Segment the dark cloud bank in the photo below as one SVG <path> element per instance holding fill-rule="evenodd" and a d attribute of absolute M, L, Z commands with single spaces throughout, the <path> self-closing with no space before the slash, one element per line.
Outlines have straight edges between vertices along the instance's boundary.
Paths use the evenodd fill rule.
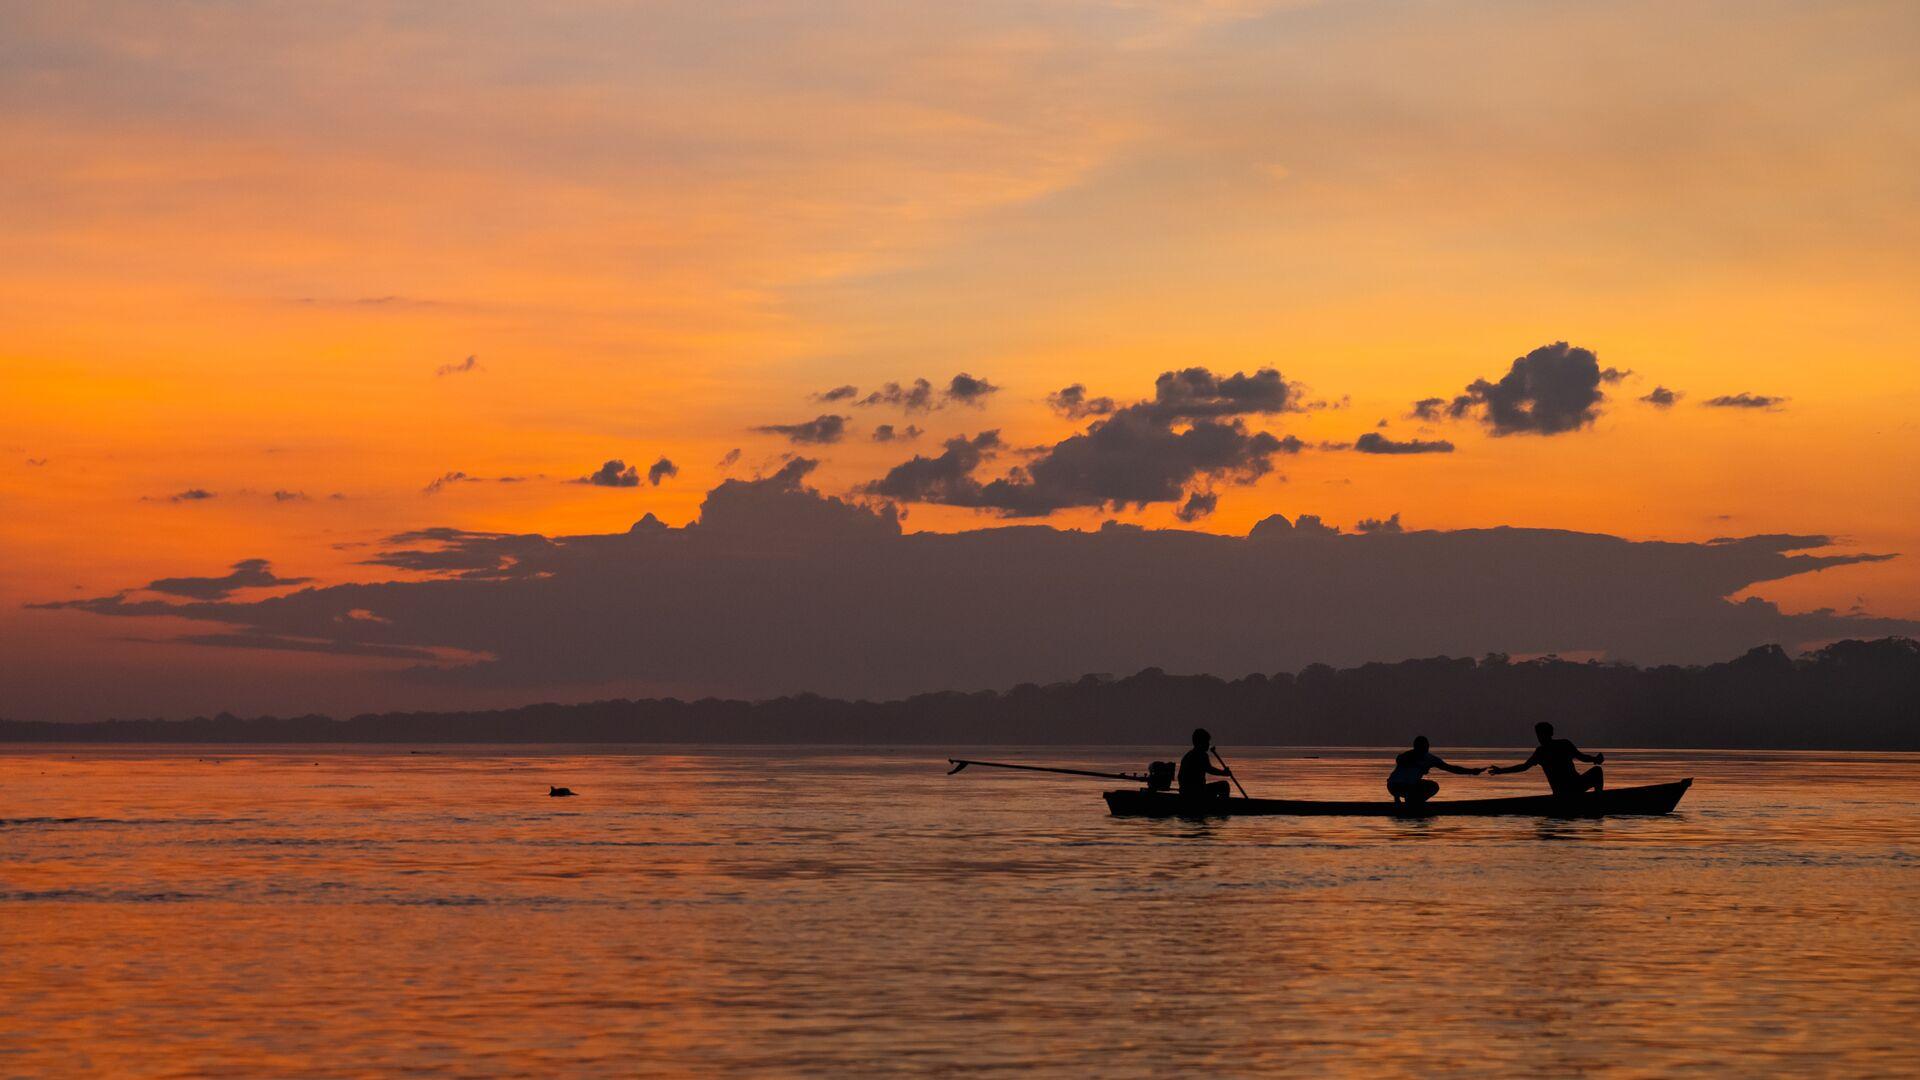
<path fill-rule="evenodd" d="M 250 560 L 223 578 L 161 580 L 152 599 L 129 594 L 46 605 L 122 617 L 169 615 L 208 623 L 198 644 L 412 658 L 463 654 L 478 661 L 411 665 L 397 677 L 528 691 L 596 685 L 763 696 L 802 691 L 861 698 L 949 688 L 989 688 L 1153 667 L 1231 676 L 1397 657 L 1590 650 L 1640 662 L 1706 662 L 1758 645 L 1920 632 L 1915 622 L 1835 613 L 1784 614 L 1765 601 L 1726 599 L 1752 583 L 1891 556 L 1806 554 L 1827 537 L 1772 535 L 1675 544 L 1533 528 L 1406 532 L 1393 517 L 1345 535 L 1308 516 L 1266 518 L 1246 538 L 1115 525 L 1085 534 L 1035 525 L 903 536 L 896 510 L 824 496 L 805 484 L 814 461 L 795 458 L 769 478 L 725 481 L 708 494 L 697 523 L 673 529 L 648 516 L 626 534 L 553 537 L 431 529 L 398 535 L 368 561 L 405 572 L 408 580 L 314 588 L 250 601 L 231 597 L 240 588 L 293 582 Z M 992 449 L 977 437 L 947 445 L 957 459 Z M 915 479 L 924 488 L 948 481 L 935 474 Z"/>

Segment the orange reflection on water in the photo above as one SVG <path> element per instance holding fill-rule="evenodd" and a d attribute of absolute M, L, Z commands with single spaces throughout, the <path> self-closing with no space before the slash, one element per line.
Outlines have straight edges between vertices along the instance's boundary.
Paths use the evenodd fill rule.
<path fill-rule="evenodd" d="M 927 750 L 667 752 L 500 748 L 14 749 L 0 755 L 0 1073 L 350 1075 L 411 1069 L 501 1075 L 1030 1069 L 1105 1075 L 1223 1072 L 1446 1074 L 1886 1073 L 1903 1071 L 1920 1044 L 1906 1020 L 1920 1010 L 1920 819 L 1907 798 L 1920 769 L 1916 756 L 1609 753 L 1614 782 L 1699 777 L 1675 817 L 1612 821 L 1248 819 L 1202 823 L 1113 820 L 1101 811 L 1098 782 L 970 773 L 949 779 Z M 1254 794 L 1372 795 L 1388 767 L 1385 753 L 1292 750 L 1231 755 Z M 1029 751 L 1027 759 L 1134 768 L 1155 750 Z M 1526 791 L 1538 778 L 1447 778 L 1443 797 Z M 1512 760 L 1510 752 L 1448 751 L 1459 762 Z M 573 786 L 580 799 L 547 799 L 547 784 Z"/>

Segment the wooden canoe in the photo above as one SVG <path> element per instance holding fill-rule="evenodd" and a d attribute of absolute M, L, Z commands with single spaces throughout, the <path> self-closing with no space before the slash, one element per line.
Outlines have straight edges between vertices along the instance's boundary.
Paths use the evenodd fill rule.
<path fill-rule="evenodd" d="M 1420 804 L 1397 804 L 1391 801 L 1316 801 L 1228 797 L 1199 799 L 1141 789 L 1107 791 L 1103 795 L 1113 816 L 1146 817 L 1284 816 L 1357 816 L 1414 818 L 1444 816 L 1521 816 L 1577 818 L 1635 815 L 1663 815 L 1672 812 L 1693 781 L 1689 778 L 1663 784 L 1611 789 L 1572 796 L 1544 795 L 1487 799 L 1458 800 L 1436 799 Z"/>

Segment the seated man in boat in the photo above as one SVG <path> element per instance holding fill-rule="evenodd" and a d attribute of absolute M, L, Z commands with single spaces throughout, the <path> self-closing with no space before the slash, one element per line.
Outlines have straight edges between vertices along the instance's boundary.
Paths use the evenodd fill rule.
<path fill-rule="evenodd" d="M 1178 790 L 1182 796 L 1211 798 L 1228 796 L 1231 788 L 1228 781 L 1208 781 L 1210 775 L 1231 776 L 1230 770 L 1214 767 L 1211 758 L 1212 743 L 1210 734 L 1205 728 L 1196 728 L 1192 734 L 1193 748 L 1182 757 L 1177 774 Z"/>
<path fill-rule="evenodd" d="M 1586 755 L 1569 740 L 1555 738 L 1552 723 L 1540 722 L 1535 725 L 1539 746 L 1525 762 L 1509 767 L 1494 766 L 1488 769 L 1489 774 L 1517 773 L 1538 765 L 1543 771 L 1554 794 L 1563 796 L 1580 794 L 1590 790 L 1597 792 L 1603 790 L 1604 776 L 1600 764 L 1604 759 L 1604 754 Z M 1573 764 L 1577 761 L 1594 763 L 1594 768 L 1581 772 Z"/>
<path fill-rule="evenodd" d="M 1486 771 L 1485 767 L 1474 768 L 1457 766 L 1445 761 L 1430 751 L 1430 742 L 1426 736 L 1420 735 L 1413 740 L 1412 748 L 1397 755 L 1395 767 L 1387 781 L 1387 789 L 1396 802 L 1404 801 L 1411 804 L 1423 803 L 1439 792 L 1439 784 L 1424 777 L 1433 768 L 1460 775 L 1477 775 Z"/>

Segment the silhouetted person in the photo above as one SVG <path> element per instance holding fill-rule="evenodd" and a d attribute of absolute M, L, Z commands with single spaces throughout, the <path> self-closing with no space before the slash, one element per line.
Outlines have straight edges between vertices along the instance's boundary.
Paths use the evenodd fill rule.
<path fill-rule="evenodd" d="M 1487 770 L 1483 767 L 1473 768 L 1456 766 L 1431 753 L 1429 739 L 1423 735 L 1415 737 L 1411 749 L 1397 754 L 1395 767 L 1387 781 L 1387 789 L 1397 802 L 1404 800 L 1411 804 L 1423 803 L 1439 792 L 1439 784 L 1425 778 L 1426 772 L 1435 768 L 1461 775 L 1477 775 Z"/>
<path fill-rule="evenodd" d="M 1226 781 L 1208 781 L 1209 776 L 1231 776 L 1230 770 L 1213 766 L 1211 758 L 1212 743 L 1210 734 L 1205 728 L 1196 728 L 1192 734 L 1193 748 L 1182 757 L 1177 774 L 1178 789 L 1182 796 L 1211 798 L 1228 796 L 1232 786 Z"/>
<path fill-rule="evenodd" d="M 1491 775 L 1520 772 L 1539 765 L 1555 795 L 1575 795 L 1590 790 L 1598 792 L 1603 789 L 1604 777 L 1600 764 L 1604 759 L 1604 754 L 1588 755 L 1580 751 L 1570 740 L 1553 738 L 1554 727 L 1545 721 L 1535 725 L 1539 746 L 1525 762 L 1513 766 L 1488 768 Z M 1575 760 L 1594 763 L 1594 768 L 1581 772 L 1574 765 Z"/>

